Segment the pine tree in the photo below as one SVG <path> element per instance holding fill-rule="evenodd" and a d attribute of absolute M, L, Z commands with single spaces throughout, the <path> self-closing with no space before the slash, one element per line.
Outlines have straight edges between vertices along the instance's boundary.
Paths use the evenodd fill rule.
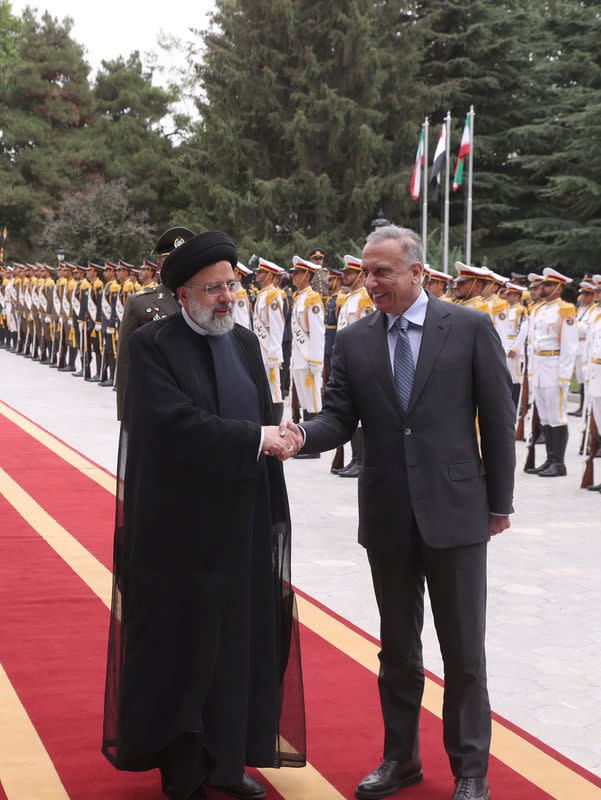
<path fill-rule="evenodd" d="M 518 147 L 518 162 L 522 167 L 530 186 L 534 187 L 537 199 L 522 218 L 509 219 L 504 225 L 516 238 L 513 248 L 517 258 L 529 265 L 551 265 L 576 277 L 586 269 L 596 269 L 601 253 L 601 168 L 598 155 L 601 142 L 601 22 L 598 3 L 563 1 L 540 10 L 536 70 L 546 88 L 543 104 L 537 108 L 529 123 L 514 132 Z"/>
<path fill-rule="evenodd" d="M 337 0 L 326 4 L 307 0 L 279 0 L 275 2 L 240 0 L 219 0 L 214 29 L 205 39 L 204 63 L 197 70 L 202 84 L 201 123 L 181 156 L 190 176 L 191 211 L 202 225 L 216 225 L 230 229 L 246 249 L 286 261 L 296 251 L 303 253 L 316 244 L 342 256 L 352 239 L 362 240 L 378 208 L 399 210 L 399 161 L 404 150 L 414 149 L 414 100 L 402 102 L 417 96 L 412 78 L 415 71 L 415 43 L 410 24 L 393 3 Z"/>
<path fill-rule="evenodd" d="M 11 255 L 22 259 L 33 258 L 39 230 L 44 219 L 51 217 L 65 188 L 81 180 L 81 176 L 94 169 L 93 155 L 87 149 L 85 130 L 91 120 L 92 106 L 87 76 L 89 69 L 84 60 L 82 49 L 71 37 L 71 20 L 60 21 L 45 13 L 40 21 L 30 9 L 24 12 L 16 39 L 17 56 L 3 69 L 3 79 L 0 85 L 0 108 L 2 115 L 0 217 L 11 229 Z"/>
<path fill-rule="evenodd" d="M 506 220 L 523 216 L 525 206 L 532 201 L 525 176 L 515 158 L 511 132 L 529 119 L 540 98 L 541 86 L 537 83 L 531 60 L 534 18 L 534 7 L 517 0 L 476 0 L 466 3 L 461 0 L 419 0 L 416 11 L 424 41 L 421 75 L 433 94 L 435 100 L 430 119 L 435 130 L 449 108 L 455 121 L 451 152 L 456 152 L 466 114 L 471 104 L 476 108 L 472 261 L 477 263 L 486 255 L 494 266 L 508 268 L 512 266 L 511 246 L 514 235 L 501 227 Z M 453 197 L 451 213 L 451 244 L 462 244 L 464 235 L 464 205 L 462 192 Z"/>
<path fill-rule="evenodd" d="M 94 126 L 91 133 L 104 177 L 108 180 L 124 179 L 128 198 L 135 209 L 147 211 L 151 222 L 159 228 L 166 227 L 175 188 L 173 161 L 173 147 L 161 124 L 171 109 L 171 104 L 177 99 L 175 94 L 152 84 L 152 71 L 144 69 L 138 52 L 134 52 L 126 59 L 120 57 L 111 61 L 103 61 L 94 86 L 95 114 Z"/>

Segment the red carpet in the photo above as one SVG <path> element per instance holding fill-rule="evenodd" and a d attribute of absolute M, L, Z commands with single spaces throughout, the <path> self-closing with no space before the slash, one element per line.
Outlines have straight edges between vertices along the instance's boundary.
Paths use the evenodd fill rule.
<path fill-rule="evenodd" d="M 159 800 L 162 796 L 156 774 L 116 773 L 99 753 L 108 613 L 103 603 L 1 496 L 0 499 L 0 660 L 48 752 L 70 798 L 77 800 L 112 798 L 116 800 Z M 346 798 L 351 798 L 357 780 L 379 762 L 382 732 L 375 676 L 310 630 L 302 628 L 302 638 L 308 730 L 309 762 Z M 0 466 L 37 502 L 105 566 L 111 567 L 114 497 L 0 415 Z M 425 782 L 398 795 L 407 800 L 441 800 L 450 796 L 451 778 L 442 744 L 441 721 L 424 710 L 421 727 L 422 754 L 425 768 Z M 496 797 L 505 800 L 542 800 L 550 796 L 494 758 L 489 769 Z M 599 786 L 601 782 L 580 768 L 569 766 Z M 272 800 L 281 796 L 272 789 L 268 796 Z M 6 798 L 0 786 L 0 800 Z"/>

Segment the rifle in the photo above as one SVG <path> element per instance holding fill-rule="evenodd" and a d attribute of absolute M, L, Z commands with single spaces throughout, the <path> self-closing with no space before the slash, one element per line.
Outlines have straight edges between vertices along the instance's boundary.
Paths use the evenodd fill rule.
<path fill-rule="evenodd" d="M 17 333 L 17 345 L 16 350 L 19 352 L 22 338 L 21 313 L 16 313 Z"/>
<path fill-rule="evenodd" d="M 32 324 L 33 328 L 32 347 L 32 356 L 34 359 L 36 354 L 37 340 L 37 328 L 34 320 Z"/>
<path fill-rule="evenodd" d="M 52 343 L 50 350 L 50 365 L 54 364 L 55 357 L 56 353 L 56 349 L 57 331 L 56 332 L 57 325 L 51 319 L 50 324 L 50 332 Z"/>
<path fill-rule="evenodd" d="M 524 471 L 535 468 L 535 445 L 540 435 L 541 429 L 538 411 L 535 404 L 533 402 L 533 408 L 531 426 L 531 434 L 528 443 L 528 447 L 527 458 L 524 467 Z"/>
<path fill-rule="evenodd" d="M 600 444 L 600 437 L 598 427 L 591 409 L 590 408 L 585 435 L 584 455 L 585 457 L 585 468 L 581 483 L 581 488 L 587 488 L 593 485 L 594 481 L 594 460 Z"/>
<path fill-rule="evenodd" d="M 99 374 L 100 381 L 104 381 L 106 378 L 105 370 L 106 364 L 106 351 L 107 345 L 103 338 L 101 353 L 101 358 Z"/>
<path fill-rule="evenodd" d="M 28 345 L 30 340 L 30 330 L 28 326 L 27 327 L 27 331 L 25 339 L 24 347 L 23 348 L 23 354 L 26 354 L 28 349 Z"/>
<path fill-rule="evenodd" d="M 58 347 L 57 356 L 57 366 L 60 367 L 64 365 L 64 361 L 65 360 L 61 361 L 62 355 L 63 335 L 64 325 L 61 320 L 61 326 L 60 330 Z"/>
<path fill-rule="evenodd" d="M 90 369 L 88 345 L 87 330 L 87 322 L 83 321 L 81 329 L 81 336 L 83 348 L 82 353 L 82 371 L 84 379 L 90 377 Z"/>
<path fill-rule="evenodd" d="M 515 436 L 516 441 L 525 441 L 525 420 L 528 410 L 528 377 L 525 368 L 521 385 L 517 408 L 518 413 L 517 416 Z"/>

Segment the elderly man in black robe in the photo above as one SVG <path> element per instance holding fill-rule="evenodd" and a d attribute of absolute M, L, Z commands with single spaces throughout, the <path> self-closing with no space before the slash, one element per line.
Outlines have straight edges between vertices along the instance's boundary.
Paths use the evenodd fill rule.
<path fill-rule="evenodd" d="M 295 441 L 274 427 L 270 393 L 256 335 L 233 322 L 237 249 L 227 234 L 214 230 L 194 237 L 171 253 L 162 268 L 162 282 L 180 297 L 182 312 L 142 327 L 130 337 L 130 369 L 120 441 L 114 556 L 114 576 L 105 701 L 103 752 L 117 769 L 137 771 L 160 768 L 164 793 L 174 800 L 202 800 L 205 784 L 242 800 L 259 800 L 266 790 L 245 772 L 245 766 L 268 767 L 305 765 L 305 720 L 295 599 L 290 580 L 290 518 L 281 462 L 275 458 L 293 450 Z"/>

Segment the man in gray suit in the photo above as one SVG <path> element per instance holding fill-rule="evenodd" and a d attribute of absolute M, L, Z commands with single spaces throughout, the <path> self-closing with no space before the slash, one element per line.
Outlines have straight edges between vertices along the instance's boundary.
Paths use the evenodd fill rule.
<path fill-rule="evenodd" d="M 420 236 L 408 229 L 388 225 L 370 234 L 362 255 L 366 289 L 378 310 L 338 333 L 332 358 L 332 369 L 322 412 L 299 431 L 291 422 L 281 424 L 297 430 L 305 452 L 330 450 L 349 440 L 360 421 L 364 432 L 364 465 L 359 480 L 359 542 L 366 548 L 381 618 L 381 642 L 379 688 L 385 731 L 383 763 L 358 784 L 355 795 L 362 800 L 385 797 L 423 778 L 417 733 L 424 680 L 421 639 L 424 587 L 427 583 L 444 664 L 445 682 L 443 714 L 444 740 L 455 782 L 453 800 L 489 800 L 487 773 L 491 727 L 485 661 L 486 556 L 488 539 L 510 527 L 515 459 L 513 389 L 500 341 L 487 314 L 440 301 L 422 289 L 423 251 Z"/>

